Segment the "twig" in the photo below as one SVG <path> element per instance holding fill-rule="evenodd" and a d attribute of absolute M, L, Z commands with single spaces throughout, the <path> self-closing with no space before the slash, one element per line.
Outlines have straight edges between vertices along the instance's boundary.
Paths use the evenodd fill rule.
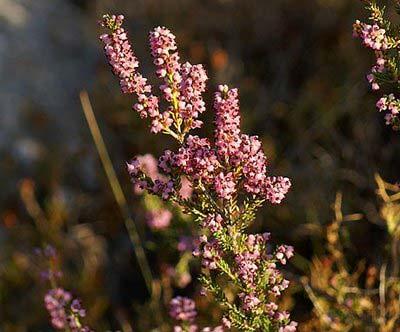
<path fill-rule="evenodd" d="M 382 326 L 385 326 L 386 322 L 386 305 L 385 307 L 386 301 L 386 267 L 387 267 L 386 263 L 381 267 L 380 274 L 379 294 L 380 301 L 381 321 Z"/>
<path fill-rule="evenodd" d="M 392 256 L 393 268 L 393 272 L 392 272 L 394 277 L 398 277 L 397 276 L 399 272 L 399 257 L 398 253 L 399 239 L 399 235 L 395 233 L 398 233 L 399 232 L 395 232 L 392 242 Z"/>
<path fill-rule="evenodd" d="M 152 295 L 152 286 L 153 280 L 151 270 L 144 251 L 140 237 L 139 237 L 135 223 L 132 218 L 126 199 L 116 174 L 99 128 L 88 95 L 86 91 L 81 91 L 80 96 L 81 105 L 90 130 L 100 158 L 116 201 L 118 205 L 131 241 L 132 243 L 135 254 L 149 293 Z"/>
<path fill-rule="evenodd" d="M 32 218 L 36 224 L 39 230 L 43 233 L 48 229 L 49 225 L 49 221 L 48 221 L 45 213 L 40 206 L 36 199 L 34 189 L 34 184 L 32 180 L 24 179 L 20 186 L 20 195 L 23 202 L 28 213 Z"/>
<path fill-rule="evenodd" d="M 328 315 L 326 315 L 323 309 L 320 305 L 317 297 L 310 286 L 305 278 L 302 278 L 301 281 L 306 292 L 311 302 L 312 302 L 317 314 L 321 320 L 325 323 L 329 323 L 331 322 Z"/>

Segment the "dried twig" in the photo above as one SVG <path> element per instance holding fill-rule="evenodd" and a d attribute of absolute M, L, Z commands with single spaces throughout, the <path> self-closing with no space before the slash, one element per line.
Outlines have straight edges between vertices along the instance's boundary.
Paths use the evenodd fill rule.
<path fill-rule="evenodd" d="M 88 95 L 86 91 L 82 91 L 80 94 L 80 99 L 82 107 L 84 113 L 101 161 L 114 195 L 116 201 L 118 205 L 131 241 L 147 288 L 150 294 L 152 294 L 152 288 L 153 280 L 151 271 L 134 221 L 131 216 L 126 199 L 116 174 L 99 128 Z"/>

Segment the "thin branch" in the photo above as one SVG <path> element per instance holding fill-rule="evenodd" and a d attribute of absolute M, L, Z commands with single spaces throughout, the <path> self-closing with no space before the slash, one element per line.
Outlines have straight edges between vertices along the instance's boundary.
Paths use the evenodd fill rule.
<path fill-rule="evenodd" d="M 311 302 L 312 302 L 317 314 L 321 320 L 325 323 L 330 323 L 330 321 L 329 316 L 325 314 L 324 310 L 320 305 L 317 297 L 310 286 L 309 287 L 308 281 L 304 278 L 302 278 L 301 281 L 306 292 Z"/>
<path fill-rule="evenodd" d="M 381 267 L 380 274 L 379 294 L 380 301 L 381 321 L 383 327 L 386 323 L 386 267 L 387 267 L 386 263 Z"/>
<path fill-rule="evenodd" d="M 34 184 L 32 180 L 24 179 L 21 184 L 19 189 L 21 198 L 29 215 L 31 216 L 39 230 L 43 233 L 48 229 L 50 223 L 49 222 L 44 211 L 42 209 L 37 201 L 34 190 Z"/>

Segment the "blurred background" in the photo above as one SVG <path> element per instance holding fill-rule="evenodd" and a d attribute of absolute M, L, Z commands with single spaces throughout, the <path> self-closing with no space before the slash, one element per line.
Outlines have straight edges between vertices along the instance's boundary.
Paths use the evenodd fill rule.
<path fill-rule="evenodd" d="M 145 225 L 141 198 L 134 195 L 125 170 L 125 161 L 137 154 L 151 153 L 157 156 L 172 143 L 168 138 L 151 135 L 131 107 L 133 100 L 120 94 L 118 84 L 107 66 L 98 37 L 102 30 L 96 23 L 103 13 L 120 13 L 126 16 L 126 26 L 145 75 L 155 79 L 147 42 L 147 31 L 158 25 L 166 26 L 176 33 L 181 59 L 205 64 L 210 78 L 206 100 L 210 106 L 216 84 L 225 83 L 240 89 L 243 132 L 260 135 L 271 164 L 271 173 L 290 176 L 294 187 L 284 205 L 264 208 L 255 228 L 272 232 L 275 242 L 293 245 L 298 255 L 289 269 L 294 279 L 307 274 L 311 258 L 324 252 L 324 233 L 321 228 L 332 220 L 331 206 L 337 191 L 343 192 L 343 209 L 349 213 L 364 213 L 365 222 L 354 224 L 350 251 L 353 259 L 379 260 L 376 249 L 381 247 L 384 236 L 376 203 L 374 173 L 378 172 L 387 182 L 399 181 L 400 153 L 400 136 L 385 125 L 383 118 L 375 109 L 376 96 L 369 91 L 365 76 L 374 58 L 352 38 L 352 24 L 355 19 L 365 17 L 362 1 L 334 0 L 246 0 L 129 0 L 0 0 L 0 184 L 0 331 L 50 331 L 47 314 L 42 304 L 47 285 L 38 278 L 40 265 L 33 253 L 34 248 L 51 242 L 62 255 L 63 285 L 81 298 L 89 312 L 88 322 L 98 331 L 125 330 L 137 326 L 139 331 L 150 331 L 154 322 L 145 310 L 148 296 L 122 218 L 99 159 L 80 106 L 79 91 L 87 90 L 108 149 L 145 244 L 153 272 L 162 279 L 162 263 L 155 250 L 160 241 L 169 241 L 167 236 L 154 237 Z M 310 319 L 312 306 L 301 287 L 294 286 L 289 300 L 294 319 L 301 323 Z M 212 111 L 202 117 L 207 124 L 202 131 L 209 136 L 212 132 Z M 171 287 L 171 292 L 192 294 L 195 287 L 191 283 L 182 288 Z"/>

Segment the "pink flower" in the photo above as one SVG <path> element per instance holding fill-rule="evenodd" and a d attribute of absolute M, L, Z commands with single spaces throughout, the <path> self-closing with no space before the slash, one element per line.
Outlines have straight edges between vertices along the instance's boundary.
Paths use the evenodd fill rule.
<path fill-rule="evenodd" d="M 230 89 L 225 85 L 220 85 L 218 88 L 219 91 L 215 93 L 214 102 L 214 108 L 216 113 L 215 120 L 216 129 L 215 132 L 215 143 L 218 154 L 222 160 L 230 161 L 236 166 L 238 161 L 238 151 L 241 145 L 240 121 L 239 106 L 238 93 L 237 89 Z"/>
<path fill-rule="evenodd" d="M 202 225 L 203 227 L 207 229 L 212 233 L 213 233 L 217 232 L 221 230 L 223 226 L 223 219 L 221 215 L 220 214 L 214 215 L 210 214 L 203 220 Z"/>
<path fill-rule="evenodd" d="M 129 174 L 133 177 L 137 176 L 141 172 L 145 173 L 148 176 L 153 179 L 156 179 L 159 175 L 156 159 L 150 154 L 146 154 L 141 156 L 137 156 L 127 165 Z M 141 194 L 143 191 L 143 185 L 140 183 L 135 183 L 134 188 L 134 192 L 137 194 Z"/>
<path fill-rule="evenodd" d="M 155 133 L 168 129 L 175 120 L 170 115 L 178 112 L 185 125 L 184 131 L 200 126 L 197 116 L 206 109 L 201 93 L 205 92 L 207 76 L 202 65 L 180 64 L 174 35 L 164 27 L 157 27 L 150 34 L 149 38 L 151 50 L 158 76 L 165 81 L 160 87 L 166 100 L 172 104 L 161 114 L 158 108 L 158 99 L 151 94 L 151 87 L 143 76 L 137 72 L 138 62 L 125 31 L 122 27 L 124 16 L 104 16 L 101 24 L 110 29 L 110 33 L 101 36 L 107 58 L 115 75 L 119 77 L 121 87 L 124 93 L 135 93 L 139 100 L 133 107 L 143 117 L 150 117 L 152 124 L 151 131 Z M 238 95 L 237 89 L 230 89 L 222 84 L 215 95 L 214 106 L 216 114 L 215 147 L 211 146 L 209 140 L 189 135 L 184 146 L 175 154 L 167 151 L 160 159 L 159 165 L 166 173 L 170 172 L 172 166 L 180 169 L 182 173 L 205 184 L 215 183 L 216 192 L 221 198 L 230 199 L 234 195 L 237 182 L 232 172 L 222 172 L 218 170 L 224 164 L 235 167 L 243 165 L 244 187 L 247 192 L 262 196 L 273 203 L 279 203 L 284 197 L 291 184 L 286 178 L 268 178 L 266 174 L 266 158 L 257 137 L 251 137 L 241 134 Z M 160 179 L 151 190 L 155 193 L 161 192 L 164 198 L 169 197 L 170 184 Z M 158 172 L 152 160 L 148 160 L 147 170 L 140 169 L 152 178 Z M 134 177 L 140 172 L 137 161 L 132 161 L 128 166 L 128 171 Z M 372 30 L 376 43 L 381 39 L 378 31 Z M 141 179 L 135 188 L 146 188 L 145 182 Z M 384 65 L 384 60 L 377 60 L 377 70 Z M 145 164 L 146 160 L 138 160 Z"/>
<path fill-rule="evenodd" d="M 261 142 L 259 141 L 257 136 L 241 135 L 242 142 L 240 150 L 240 157 L 242 161 L 243 166 L 244 184 L 244 189 L 249 193 L 259 195 L 261 196 L 263 194 L 263 190 L 264 184 L 266 180 L 266 157 L 262 150 Z"/>
<path fill-rule="evenodd" d="M 205 138 L 200 138 L 196 136 L 189 135 L 184 146 L 181 147 L 174 157 L 174 165 L 179 168 L 182 173 L 196 180 L 200 180 L 204 183 L 208 184 L 213 182 L 215 173 L 220 165 L 217 159 L 215 152 L 211 147 L 210 142 Z"/>
<path fill-rule="evenodd" d="M 276 312 L 275 314 L 275 318 L 279 321 L 284 321 L 288 320 L 290 316 L 288 312 L 284 311 L 282 312 Z"/>
<path fill-rule="evenodd" d="M 114 74 L 120 78 L 120 85 L 123 93 L 136 93 L 140 94 L 145 92 L 149 92 L 150 87 L 146 84 L 146 80 L 141 76 L 134 77 L 136 73 L 136 69 L 139 65 L 136 57 L 133 52 L 125 31 L 121 26 L 123 22 L 124 18 L 121 14 L 117 17 L 113 16 L 104 18 L 102 25 L 111 29 L 113 33 L 109 34 L 104 34 L 100 36 L 100 40 L 105 44 L 104 49 L 110 65 Z"/>
<path fill-rule="evenodd" d="M 259 266 L 259 259 L 260 257 L 258 253 L 245 252 L 236 256 L 235 259 L 236 265 L 237 263 L 238 274 L 241 280 L 245 284 L 250 287 L 255 286 L 256 277 Z"/>
<path fill-rule="evenodd" d="M 357 20 L 353 26 L 353 35 L 362 39 L 364 45 L 374 50 L 386 50 L 388 47 L 388 42 L 387 38 L 385 34 L 386 33 L 385 29 L 381 28 L 376 24 L 371 25 L 363 23 Z"/>
<path fill-rule="evenodd" d="M 235 180 L 232 172 L 227 173 L 226 175 L 222 172 L 220 172 L 215 178 L 215 190 L 219 197 L 224 199 L 228 199 L 228 200 L 232 198 L 234 193 L 235 193 L 236 182 Z"/>
<path fill-rule="evenodd" d="M 126 34 L 121 28 L 122 19 L 108 17 L 104 24 L 112 31 L 103 40 L 106 45 L 106 53 L 115 74 L 119 76 L 124 91 L 132 91 L 138 95 L 138 102 L 134 107 L 142 117 L 150 117 L 152 122 L 151 132 L 163 131 L 176 139 L 180 143 L 177 151 L 166 150 L 156 163 L 152 156 L 139 156 L 128 164 L 128 170 L 136 186 L 165 199 L 181 205 L 201 221 L 201 235 L 194 245 L 181 240 L 177 246 L 180 251 L 193 249 L 193 255 L 200 258 L 206 277 L 223 274 L 230 280 L 235 280 L 239 289 L 238 296 L 243 311 L 257 313 L 266 312 L 276 328 L 284 327 L 286 332 L 295 327 L 295 323 L 289 323 L 289 316 L 285 313 L 278 313 L 276 304 L 267 300 L 269 296 L 278 297 L 289 284 L 277 267 L 278 261 L 284 264 L 293 254 L 293 247 L 281 246 L 271 254 L 268 243 L 271 234 L 248 234 L 244 231 L 255 217 L 251 214 L 240 216 L 264 201 L 274 204 L 281 203 L 292 185 L 287 177 L 270 175 L 267 169 L 268 163 L 259 138 L 241 133 L 238 89 L 230 89 L 225 85 L 220 85 L 214 97 L 215 123 L 214 140 L 188 134 L 189 130 L 202 126 L 198 116 L 206 109 L 202 95 L 206 88 L 207 75 L 202 65 L 181 64 L 174 36 L 166 27 L 154 28 L 149 37 L 151 50 L 158 77 L 163 80 L 160 89 L 168 104 L 163 112 L 159 112 L 158 99 L 151 94 L 151 90 L 142 76 L 136 72 L 137 62 L 127 41 Z M 196 314 L 194 302 L 188 298 L 178 297 L 171 301 L 171 317 L 181 322 L 174 327 L 174 331 L 200 331 L 194 321 Z M 363 34 L 364 42 L 371 47 L 381 50 L 385 48 L 385 31 L 359 24 L 357 34 Z M 162 209 L 148 213 L 148 225 L 156 230 L 168 227 L 172 216 L 169 211 Z M 377 84 L 375 78 L 376 74 L 385 70 L 386 60 L 380 55 L 369 77 L 374 88 Z M 221 326 L 203 328 L 203 332 L 222 331 L 224 327 L 229 329 L 232 324 L 226 317 Z M 385 106 L 393 117 L 398 112 L 398 103 L 385 101 Z M 186 275 L 182 283 L 189 282 Z M 164 173 L 159 174 L 157 166 Z"/>
<path fill-rule="evenodd" d="M 86 316 L 86 311 L 83 309 L 80 301 L 76 299 L 73 299 L 71 293 L 68 292 L 61 288 L 54 288 L 47 292 L 44 298 L 45 306 L 50 315 L 51 319 L 51 323 L 54 328 L 58 330 L 62 330 L 67 329 L 73 332 L 91 332 L 90 328 L 82 325 L 79 321 L 79 319 Z"/>
<path fill-rule="evenodd" d="M 255 309 L 261 302 L 257 296 L 255 294 L 251 293 L 249 294 L 241 293 L 240 292 L 239 297 L 242 301 L 242 306 L 245 311 L 250 311 Z"/>
<path fill-rule="evenodd" d="M 56 288 L 48 291 L 44 298 L 45 306 L 49 313 L 51 317 L 51 322 L 54 328 L 59 329 L 64 329 L 67 324 L 67 316 L 66 307 L 72 299 L 71 293 L 67 292 L 60 288 Z"/>
<path fill-rule="evenodd" d="M 130 162 L 126 164 L 128 172 L 131 177 L 136 177 L 139 173 L 141 170 L 140 166 L 140 162 L 137 158 L 133 158 Z"/>
<path fill-rule="evenodd" d="M 151 193 L 158 195 L 164 200 L 168 200 L 173 193 L 175 193 L 174 184 L 172 180 L 169 180 L 157 179 L 154 181 L 154 185 L 153 187 L 148 189 Z"/>
<path fill-rule="evenodd" d="M 383 97 L 381 98 L 380 98 L 376 104 L 377 109 L 378 107 L 379 112 L 380 112 L 387 109 L 387 97 Z"/>
<path fill-rule="evenodd" d="M 179 239 L 177 247 L 178 251 L 182 252 L 187 251 L 193 251 L 193 250 L 195 246 L 195 242 L 193 238 L 188 236 L 181 236 Z"/>
<path fill-rule="evenodd" d="M 171 171 L 173 166 L 174 160 L 173 161 L 174 156 L 173 152 L 169 150 L 165 150 L 163 154 L 159 159 L 158 161 L 158 165 L 165 173 L 169 174 Z"/>
<path fill-rule="evenodd" d="M 385 116 L 386 124 L 388 125 L 392 125 L 393 129 L 397 129 L 400 128 L 400 121 L 398 116 L 400 107 L 400 101 L 393 95 L 395 94 L 391 94 L 381 97 L 376 104 L 376 106 L 379 112 L 384 111 L 388 111 L 388 112 Z"/>
<path fill-rule="evenodd" d="M 371 73 L 366 76 L 368 82 L 371 83 L 371 89 L 375 91 L 380 89 L 380 88 L 379 84 L 375 81 L 375 75 L 374 77 L 373 73 Z"/>
<path fill-rule="evenodd" d="M 229 328 L 227 329 L 231 328 L 231 324 L 232 325 L 230 320 L 228 318 L 224 317 L 222 319 L 222 325 L 227 328 Z"/>
<path fill-rule="evenodd" d="M 192 129 L 200 127 L 202 123 L 201 121 L 197 120 L 198 116 L 206 110 L 204 101 L 202 95 L 206 89 L 206 82 L 208 78 L 206 73 L 202 65 L 192 65 L 187 62 L 181 66 L 181 72 L 182 80 L 180 86 L 180 93 L 181 95 L 179 105 L 180 113 L 187 122 L 187 128 Z"/>
<path fill-rule="evenodd" d="M 126 32 L 122 27 L 124 17 L 122 15 L 116 16 L 104 15 L 101 25 L 111 30 L 110 33 L 101 35 L 100 40 L 105 44 L 104 49 L 106 56 L 114 74 L 119 78 L 122 92 L 124 93 L 137 95 L 138 101 L 133 107 L 143 119 L 149 117 L 151 120 L 151 132 L 157 133 L 170 126 L 172 121 L 169 117 L 169 112 L 160 114 L 158 102 L 158 98 L 151 94 L 152 87 L 147 83 L 147 79 L 142 76 L 137 70 L 139 63 L 133 51 Z"/>
<path fill-rule="evenodd" d="M 147 213 L 147 223 L 150 228 L 155 230 L 159 230 L 167 228 L 170 224 L 170 222 L 172 218 L 172 214 L 169 210 L 165 209 L 161 209 L 159 210 L 151 211 Z"/>
<path fill-rule="evenodd" d="M 197 310 L 196 312 L 195 304 L 193 300 L 186 297 L 183 297 L 180 296 L 173 298 L 170 303 L 170 309 L 169 313 L 172 318 L 178 321 L 191 322 L 193 322 L 197 315 Z"/>
<path fill-rule="evenodd" d="M 181 197 L 181 198 L 186 199 L 190 198 L 192 194 L 193 190 L 191 183 L 185 176 L 181 178 L 181 187 L 179 193 Z"/>
<path fill-rule="evenodd" d="M 277 177 L 267 177 L 264 183 L 264 194 L 267 200 L 274 204 L 279 204 L 285 197 L 285 196 L 291 187 L 291 183 L 289 179 L 290 178 L 279 176 Z"/>
<path fill-rule="evenodd" d="M 279 246 L 275 255 L 278 260 L 283 264 L 286 264 L 287 260 L 294 256 L 294 248 L 291 246 L 290 246 L 283 245 Z"/>
<path fill-rule="evenodd" d="M 180 67 L 179 60 L 179 56 L 177 52 L 176 53 L 177 48 L 176 44 L 175 37 L 170 30 L 164 27 L 158 27 L 149 33 L 149 38 L 151 53 L 154 58 L 154 63 L 157 67 L 157 75 L 162 78 L 166 77 L 169 73 L 169 75 L 178 74 Z M 174 77 L 176 81 L 180 81 L 180 77 Z"/>
<path fill-rule="evenodd" d="M 288 325 L 281 327 L 280 326 L 279 332 L 296 332 L 298 324 L 297 322 L 293 321 L 291 321 Z"/>
<path fill-rule="evenodd" d="M 221 249 L 216 239 L 212 238 L 208 239 L 206 235 L 202 235 L 199 240 L 200 243 L 195 248 L 193 251 L 193 256 L 197 257 L 201 256 L 202 260 L 202 264 L 203 268 L 207 268 L 208 269 L 213 270 L 217 269 L 217 263 L 221 258 Z"/>
<path fill-rule="evenodd" d="M 275 313 L 278 309 L 278 305 L 274 302 L 270 302 L 266 304 L 266 309 L 269 316 L 274 317 L 275 315 Z"/>

